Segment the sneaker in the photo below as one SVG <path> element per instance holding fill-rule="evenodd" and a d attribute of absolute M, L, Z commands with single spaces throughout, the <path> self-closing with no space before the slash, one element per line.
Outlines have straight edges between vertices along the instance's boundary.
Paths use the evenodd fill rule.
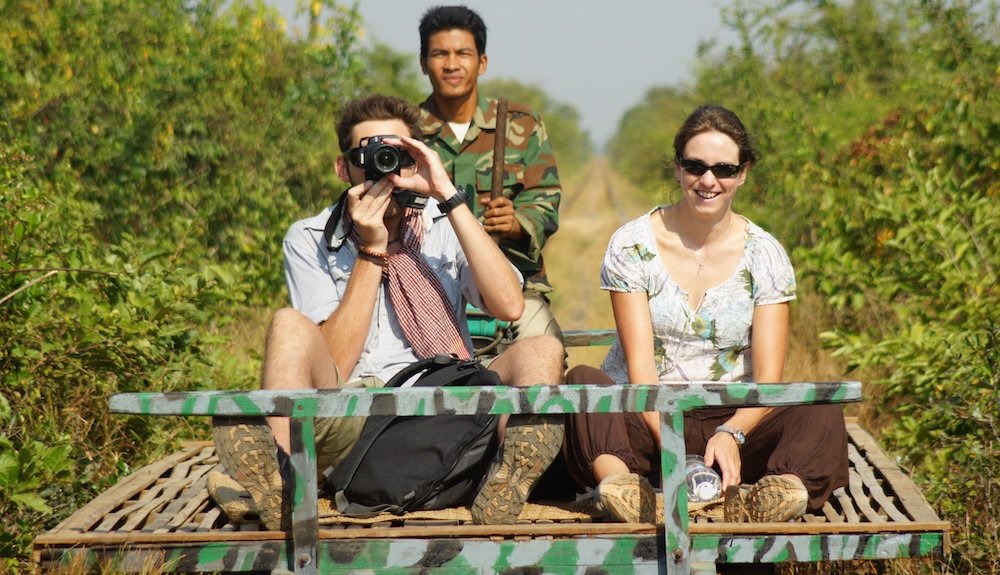
<path fill-rule="evenodd" d="M 620 522 L 629 523 L 655 523 L 656 517 L 656 498 L 654 490 L 646 478 L 634 473 L 609 477 L 602 480 L 595 491 L 595 495 L 599 507 Z"/>
<path fill-rule="evenodd" d="M 786 475 L 767 475 L 751 487 L 744 485 L 727 488 L 724 506 L 724 517 L 726 521 L 737 522 L 785 522 L 802 517 L 805 513 L 808 501 L 808 492 L 798 477 Z"/>
<path fill-rule="evenodd" d="M 257 515 L 257 510 L 249 493 L 235 480 L 223 471 L 213 470 L 207 474 L 207 491 L 211 498 L 233 524 L 240 524 L 248 521 L 248 517 Z"/>
<path fill-rule="evenodd" d="M 531 491 L 561 449 L 564 432 L 564 428 L 561 417 L 535 415 L 511 416 L 506 428 L 501 457 L 490 468 L 485 480 L 470 509 L 474 523 L 487 525 L 512 524 L 517 520 Z"/>
<path fill-rule="evenodd" d="M 279 469 L 277 450 L 270 427 L 260 418 L 220 418 L 213 420 L 213 437 L 221 466 L 225 468 L 233 479 L 249 493 L 261 521 L 268 530 L 290 530 L 291 524 L 290 498 L 283 493 L 286 486 Z"/>

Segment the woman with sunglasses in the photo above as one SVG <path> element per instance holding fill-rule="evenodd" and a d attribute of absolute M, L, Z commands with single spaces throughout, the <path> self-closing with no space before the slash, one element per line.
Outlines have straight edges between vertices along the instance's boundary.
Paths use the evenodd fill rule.
<path fill-rule="evenodd" d="M 577 365 L 567 374 L 566 383 L 667 384 L 692 381 L 747 382 L 781 382 L 788 334 L 789 302 L 796 297 L 794 271 L 784 249 L 773 236 L 731 209 L 734 198 L 757 159 L 745 127 L 734 113 L 717 105 L 704 105 L 692 112 L 674 138 L 674 175 L 682 189 L 680 199 L 672 205 L 660 206 L 617 230 L 609 242 L 602 268 L 602 288 L 609 291 L 619 337 L 599 370 Z M 686 413 L 684 420 L 686 450 L 720 473 L 727 498 L 724 507 L 728 521 L 789 521 L 823 505 L 835 488 L 848 484 L 847 436 L 841 408 L 835 404 L 778 408 L 705 408 Z M 629 414 L 579 414 L 567 421 L 564 455 L 571 478 L 581 487 L 594 487 L 598 502 L 619 521 L 653 522 L 656 504 L 649 480 L 660 481 L 659 413 Z"/>

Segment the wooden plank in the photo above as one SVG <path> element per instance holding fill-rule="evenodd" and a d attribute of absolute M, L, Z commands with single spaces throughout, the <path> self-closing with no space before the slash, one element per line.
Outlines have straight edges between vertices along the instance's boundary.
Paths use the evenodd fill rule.
<path fill-rule="evenodd" d="M 852 468 L 849 473 L 849 484 L 848 488 L 852 500 L 856 505 L 867 521 L 874 523 L 879 523 L 885 519 L 873 509 L 864 490 L 864 484 L 862 479 L 858 473 Z"/>
<path fill-rule="evenodd" d="M 858 451 L 854 445 L 849 444 L 848 447 L 849 458 L 855 471 L 862 480 L 869 492 L 872 499 L 880 505 L 882 511 L 891 519 L 898 522 L 905 523 L 910 520 L 905 514 L 898 510 L 885 494 L 872 468 L 864 458 Z"/>
<path fill-rule="evenodd" d="M 203 518 L 194 530 L 201 533 L 211 531 L 215 523 L 219 518 L 221 514 L 221 509 L 213 506 L 205 512 Z"/>
<path fill-rule="evenodd" d="M 856 509 L 853 501 L 850 496 L 844 488 L 839 488 L 839 490 L 835 490 L 837 501 L 840 505 L 845 521 L 851 523 L 860 523 L 860 518 Z"/>
<path fill-rule="evenodd" d="M 134 503 L 123 508 L 117 512 L 108 514 L 101 523 L 97 530 L 110 531 L 115 530 L 115 526 L 124 518 L 124 521 L 117 531 L 133 531 L 140 525 L 145 524 L 150 515 L 161 511 L 175 500 L 177 494 L 192 484 L 193 478 L 188 475 L 178 477 L 171 473 L 168 478 L 153 485 Z M 186 460 L 179 462 L 179 467 L 190 470 L 190 466 L 211 457 L 214 459 L 213 451 L 203 449 Z"/>
<path fill-rule="evenodd" d="M 888 457 L 881 449 L 875 441 L 873 437 L 863 430 L 854 422 L 848 421 L 847 429 L 852 441 L 864 455 L 866 460 L 876 467 L 891 487 L 896 497 L 904 507 L 908 515 L 915 521 L 941 521 L 914 483 L 898 466 L 895 461 Z"/>
<path fill-rule="evenodd" d="M 207 481 L 207 472 L 216 466 L 214 465 L 201 466 L 193 471 L 191 478 L 194 480 L 191 485 L 163 510 L 154 521 L 146 525 L 142 530 L 148 532 L 167 532 L 179 528 L 192 519 L 197 511 L 204 508 L 208 502 Z"/>
<path fill-rule="evenodd" d="M 319 529 L 319 538 L 324 540 L 339 539 L 378 539 L 440 537 L 464 538 L 557 537 L 651 534 L 663 531 L 651 524 L 598 523 L 549 523 L 545 524 L 435 526 Z M 928 532 L 940 532 L 947 523 L 938 521 L 931 523 L 907 522 L 905 530 L 897 530 L 892 523 L 875 524 L 871 523 L 840 524 L 822 523 L 690 523 L 690 535 L 707 534 L 807 535 L 866 534 L 902 531 L 909 533 Z M 63 535 L 45 535 L 36 539 L 36 546 L 80 546 L 214 542 L 229 541 L 260 541 L 285 539 L 285 533 L 268 531 L 230 531 L 214 530 L 210 532 L 186 533 L 118 533 Z"/>
<path fill-rule="evenodd" d="M 144 524 L 150 515 L 161 510 L 172 500 L 174 495 L 187 483 L 186 479 L 174 479 L 159 483 L 147 491 L 149 497 L 144 496 L 134 504 L 128 506 L 119 512 L 108 515 L 98 529 L 109 531 L 113 530 L 125 532 L 135 531 L 140 524 Z M 119 523 L 122 524 L 116 528 Z"/>
<path fill-rule="evenodd" d="M 119 507 L 124 501 L 128 501 L 131 497 L 145 489 L 156 481 L 177 463 L 186 459 L 203 448 L 206 444 L 211 446 L 211 442 L 198 442 L 185 445 L 181 450 L 139 469 L 122 479 L 119 483 L 100 494 L 92 501 L 73 514 L 54 531 L 72 531 L 76 530 L 85 531 L 90 529 L 96 524 L 110 511 Z"/>
<path fill-rule="evenodd" d="M 285 540 L 290 534 L 274 531 L 229 531 L 217 529 L 207 533 L 128 533 L 112 532 L 108 533 L 56 534 L 48 534 L 40 536 L 35 540 L 35 546 L 49 547 L 60 546 L 78 547 L 110 545 L 127 545 L 135 543 L 160 544 L 169 543 L 187 543 L 239 541 L 258 541 Z"/>
<path fill-rule="evenodd" d="M 214 451 L 214 446 L 206 446 L 201 452 L 187 460 L 181 462 L 176 466 L 171 475 L 171 478 L 178 478 L 185 477 L 190 474 L 190 470 L 192 466 L 208 462 L 216 464 L 218 461 Z"/>

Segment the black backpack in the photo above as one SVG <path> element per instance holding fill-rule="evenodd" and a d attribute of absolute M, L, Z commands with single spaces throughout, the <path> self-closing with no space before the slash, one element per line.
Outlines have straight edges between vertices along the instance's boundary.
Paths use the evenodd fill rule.
<path fill-rule="evenodd" d="M 362 516 L 386 512 L 401 514 L 411 511 L 441 509 L 465 505 L 471 502 L 497 450 L 497 415 L 436 415 L 432 416 L 369 416 L 366 421 L 358 441 L 342 462 L 336 466 L 327 481 L 336 509 L 344 515 Z M 424 372 L 413 386 L 474 385 L 500 385 L 499 376 L 473 360 L 460 360 L 454 356 L 438 355 L 408 366 L 387 382 L 385 387 L 398 387 L 415 375 Z"/>

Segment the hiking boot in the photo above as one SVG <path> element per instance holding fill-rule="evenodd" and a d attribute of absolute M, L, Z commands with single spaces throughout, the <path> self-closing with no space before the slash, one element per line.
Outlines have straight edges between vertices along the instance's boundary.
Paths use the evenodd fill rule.
<path fill-rule="evenodd" d="M 724 506 L 724 516 L 726 521 L 739 522 L 785 522 L 802 517 L 805 513 L 808 501 L 808 492 L 798 477 L 787 475 L 767 475 L 752 486 L 741 486 L 727 488 Z"/>
<path fill-rule="evenodd" d="M 726 488 L 724 493 L 723 514 L 724 521 L 741 523 L 750 522 L 750 517 L 744 505 L 744 501 L 751 488 L 751 485 L 742 484 L 737 486 L 731 486 Z"/>
<path fill-rule="evenodd" d="M 276 445 L 270 428 L 262 418 L 220 418 L 213 419 L 213 438 L 220 463 L 234 480 L 247 491 L 264 526 L 269 530 L 290 530 L 291 523 L 290 496 L 284 497 L 285 484 L 279 468 Z"/>
<path fill-rule="evenodd" d="M 207 474 L 207 490 L 209 495 L 227 517 L 232 524 L 240 524 L 248 521 L 248 516 L 257 516 L 257 510 L 249 493 L 235 480 L 224 472 L 213 470 Z"/>
<path fill-rule="evenodd" d="M 600 508 L 622 523 L 655 523 L 656 515 L 656 498 L 654 490 L 646 478 L 634 473 L 620 475 L 608 477 L 601 481 L 595 491 L 595 497 Z"/>
<path fill-rule="evenodd" d="M 492 464 L 485 480 L 470 509 L 475 524 L 513 524 L 518 518 L 531 491 L 561 449 L 564 429 L 561 416 L 516 415 L 509 418 L 500 459 Z"/>

